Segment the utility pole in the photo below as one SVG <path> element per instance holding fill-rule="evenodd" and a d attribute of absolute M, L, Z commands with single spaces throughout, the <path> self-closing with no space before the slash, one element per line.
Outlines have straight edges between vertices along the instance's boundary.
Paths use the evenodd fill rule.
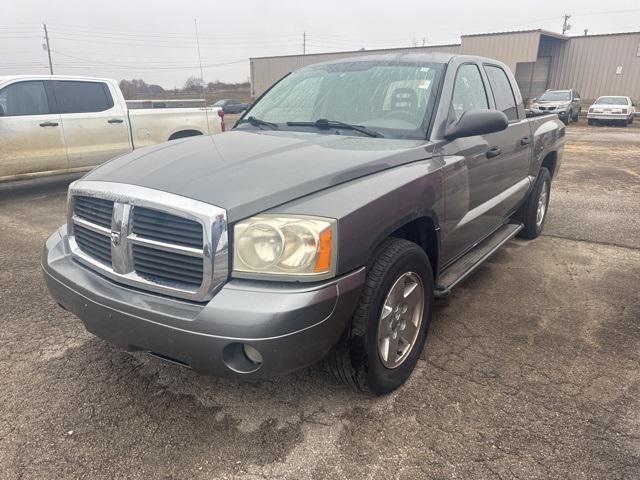
<path fill-rule="evenodd" d="M 207 124 L 207 133 L 210 133 L 210 128 L 208 111 L 205 91 L 204 80 L 204 74 L 201 56 L 199 40 L 199 36 L 197 19 L 194 19 L 195 32 L 197 49 L 201 77 L 200 80 L 204 106 L 204 111 Z"/>
<path fill-rule="evenodd" d="M 51 56 L 50 46 L 47 28 L 46 24 L 43 24 L 45 37 L 46 44 L 46 48 L 48 56 L 50 74 L 53 75 L 53 70 Z"/>
<path fill-rule="evenodd" d="M 306 32 L 303 32 L 303 55 L 306 55 Z"/>
<path fill-rule="evenodd" d="M 563 16 L 563 22 L 562 33 L 563 35 L 571 29 L 571 25 L 568 22 L 568 21 L 571 17 L 571 15 L 565 14 Z"/>

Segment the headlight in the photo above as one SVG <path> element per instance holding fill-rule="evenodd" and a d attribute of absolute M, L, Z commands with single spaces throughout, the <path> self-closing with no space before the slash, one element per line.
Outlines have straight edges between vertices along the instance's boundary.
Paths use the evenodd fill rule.
<path fill-rule="evenodd" d="M 307 216 L 282 215 L 260 215 L 238 223 L 234 227 L 233 275 L 242 278 L 270 278 L 284 280 L 312 281 L 331 277 L 335 274 L 336 251 L 336 220 L 327 218 Z"/>

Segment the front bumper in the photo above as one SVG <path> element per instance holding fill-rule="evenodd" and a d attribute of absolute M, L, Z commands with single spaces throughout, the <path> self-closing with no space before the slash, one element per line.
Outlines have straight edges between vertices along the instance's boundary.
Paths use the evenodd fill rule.
<path fill-rule="evenodd" d="M 557 114 L 561 119 L 565 119 L 568 118 L 569 112 L 569 110 L 562 109 L 558 110 L 558 109 L 550 111 L 548 110 L 542 110 L 531 108 L 529 111 L 531 112 L 531 116 L 549 115 L 553 114 Z"/>
<path fill-rule="evenodd" d="M 188 366 L 201 373 L 234 378 L 264 378 L 288 373 L 316 362 L 326 355 L 342 334 L 356 306 L 365 276 L 364 268 L 338 278 L 310 286 L 240 280 L 231 280 L 205 305 L 152 294 L 114 283 L 73 260 L 65 236 L 65 230 L 62 226 L 47 241 L 44 248 L 42 266 L 48 289 L 56 301 L 81 319 L 88 331 L 126 350 L 143 350 Z M 259 366 L 249 361 L 243 351 L 242 344 L 255 348 L 263 357 Z"/>

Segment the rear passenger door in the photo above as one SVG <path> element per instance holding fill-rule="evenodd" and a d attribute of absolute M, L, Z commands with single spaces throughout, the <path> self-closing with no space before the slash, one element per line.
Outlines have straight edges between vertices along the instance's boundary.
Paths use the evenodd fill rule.
<path fill-rule="evenodd" d="M 523 108 L 519 108 L 520 101 L 516 99 L 516 95 L 507 72 L 500 66 L 485 63 L 483 66 L 488 82 L 493 108 L 503 112 L 509 120 L 508 128 L 504 131 L 493 133 L 485 136 L 490 146 L 497 154 L 488 160 L 485 173 L 492 178 L 500 197 L 493 200 L 494 206 L 487 213 L 493 217 L 492 222 L 495 227 L 499 226 L 504 220 L 517 206 L 526 194 L 530 185 L 529 173 L 531 162 L 532 135 L 530 128 L 530 122 L 526 119 Z"/>
<path fill-rule="evenodd" d="M 40 80 L 28 80 L 11 83 L 0 89 L 0 177 L 4 177 L 41 172 L 62 170 L 68 167 L 60 116 L 56 113 L 52 98 L 47 92 L 47 82 Z"/>
<path fill-rule="evenodd" d="M 57 80 L 52 82 L 54 92 L 64 131 L 66 145 L 69 164 L 69 168 L 76 168 L 97 165 L 114 157 L 130 150 L 129 130 L 126 112 L 123 107 L 114 101 L 114 95 L 106 83 L 97 81 Z"/>

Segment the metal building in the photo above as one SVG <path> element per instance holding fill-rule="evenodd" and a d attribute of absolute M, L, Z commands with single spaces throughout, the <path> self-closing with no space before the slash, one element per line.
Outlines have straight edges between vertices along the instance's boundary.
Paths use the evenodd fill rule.
<path fill-rule="evenodd" d="M 501 60 L 512 69 L 525 98 L 535 98 L 547 89 L 562 89 L 575 88 L 580 92 L 585 103 L 602 95 L 625 95 L 640 101 L 640 32 L 623 33 L 570 37 L 539 29 L 533 30 L 471 35 L 462 35 L 460 44 L 388 49 L 351 51 L 328 53 L 250 58 L 252 96 L 257 97 L 272 84 L 286 74 L 303 66 L 347 57 L 396 52 L 443 52 L 480 55 Z"/>

